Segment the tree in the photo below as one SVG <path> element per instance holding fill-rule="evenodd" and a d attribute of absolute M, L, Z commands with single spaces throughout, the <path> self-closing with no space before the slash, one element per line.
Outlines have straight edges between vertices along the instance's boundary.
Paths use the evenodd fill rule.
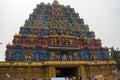
<path fill-rule="evenodd" d="M 116 61 L 117 65 L 118 71 L 120 71 L 120 51 L 117 47 L 117 49 L 114 49 L 114 47 L 111 47 L 110 50 L 111 54 L 111 58 Z"/>

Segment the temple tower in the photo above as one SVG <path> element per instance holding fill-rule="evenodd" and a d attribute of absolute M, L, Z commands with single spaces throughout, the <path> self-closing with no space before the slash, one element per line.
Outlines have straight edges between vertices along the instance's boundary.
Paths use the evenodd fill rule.
<path fill-rule="evenodd" d="M 71 8 L 68 4 L 68 6 L 61 5 L 55 0 L 52 4 L 48 3 L 49 4 L 42 3 L 37 5 L 32 14 L 30 14 L 28 19 L 25 22 L 24 26 L 20 27 L 20 29 L 19 33 L 14 35 L 14 40 L 13 38 L 12 44 L 7 44 L 7 49 L 5 53 L 6 57 L 5 60 L 7 61 L 0 64 L 5 66 L 0 68 L 2 72 L 0 72 L 0 76 L 1 74 L 5 79 L 5 74 L 7 73 L 11 75 L 11 77 L 16 78 L 29 78 L 30 80 L 39 78 L 43 78 L 62 77 L 76 77 L 77 80 L 79 75 L 83 78 L 90 78 L 96 75 L 109 76 L 111 76 L 112 72 L 110 72 L 116 68 L 116 63 L 113 61 L 109 60 L 109 56 L 108 47 L 102 47 L 101 39 L 97 39 L 95 38 L 95 34 L 94 32 L 89 30 L 89 25 L 88 25 L 84 23 L 84 19 L 80 17 L 78 13 L 75 12 L 74 8 Z M 5 71 L 10 70 L 7 72 Z"/>

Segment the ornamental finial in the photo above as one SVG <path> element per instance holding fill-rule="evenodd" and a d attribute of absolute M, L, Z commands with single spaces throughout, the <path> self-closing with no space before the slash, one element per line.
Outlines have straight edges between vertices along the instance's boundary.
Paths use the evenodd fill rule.
<path fill-rule="evenodd" d="M 53 4 L 56 5 L 58 5 L 59 4 L 57 0 L 54 0 Z"/>

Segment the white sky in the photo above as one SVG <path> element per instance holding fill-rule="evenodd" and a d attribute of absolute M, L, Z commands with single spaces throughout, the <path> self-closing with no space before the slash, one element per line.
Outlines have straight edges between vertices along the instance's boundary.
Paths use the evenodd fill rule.
<path fill-rule="evenodd" d="M 102 45 L 105 46 L 105 45 L 109 47 L 113 46 L 116 48 L 120 48 L 120 12 L 120 0 L 58 0 L 60 4 L 69 5 L 76 10 L 74 11 L 77 12 L 78 12 L 81 18 L 82 17 L 85 21 L 85 23 L 89 25 L 90 30 L 93 30 L 95 33 L 97 38 L 99 37 L 102 41 Z M 15 33 L 19 33 L 20 27 L 20 26 L 24 25 L 25 20 L 28 18 L 30 13 L 32 13 L 34 8 L 36 8 L 36 5 L 42 2 L 47 3 L 51 3 L 54 1 L 52 0 L 0 0 L 0 42 L 4 43 L 1 45 L 0 46 L 0 61 L 4 61 L 5 56 L 6 44 L 10 42 L 11 43 L 13 39 L 13 37 Z"/>

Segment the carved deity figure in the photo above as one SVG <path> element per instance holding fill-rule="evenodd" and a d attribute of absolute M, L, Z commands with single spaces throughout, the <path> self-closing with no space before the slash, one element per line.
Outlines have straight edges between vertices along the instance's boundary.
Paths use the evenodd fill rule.
<path fill-rule="evenodd" d="M 66 61 L 67 59 L 66 55 L 64 54 L 62 58 L 63 61 Z"/>

